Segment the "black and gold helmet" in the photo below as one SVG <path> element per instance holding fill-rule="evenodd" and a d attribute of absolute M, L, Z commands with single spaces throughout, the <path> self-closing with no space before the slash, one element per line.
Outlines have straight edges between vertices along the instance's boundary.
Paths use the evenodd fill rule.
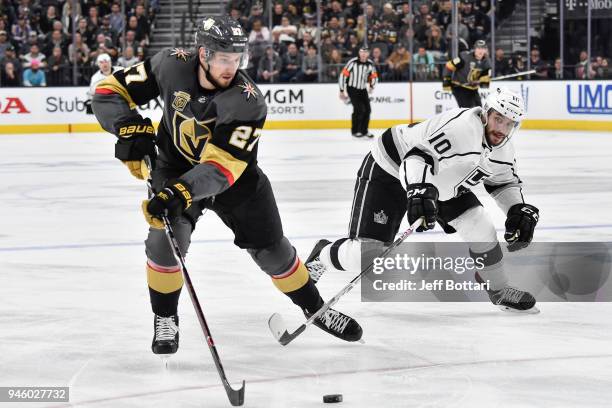
<path fill-rule="evenodd" d="M 195 46 L 196 50 L 201 47 L 205 48 L 207 55 L 207 59 L 212 57 L 215 52 L 239 53 L 243 54 L 241 66 L 246 66 L 248 59 L 248 37 L 240 24 L 225 14 L 224 16 L 208 16 L 200 20 L 197 26 L 195 36 Z"/>

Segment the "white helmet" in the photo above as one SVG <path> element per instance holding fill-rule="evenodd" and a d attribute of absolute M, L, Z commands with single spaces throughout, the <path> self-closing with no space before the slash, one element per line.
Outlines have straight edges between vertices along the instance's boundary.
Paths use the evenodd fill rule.
<path fill-rule="evenodd" d="M 501 114 L 514 121 L 519 123 L 525 118 L 525 107 L 523 99 L 520 94 L 516 93 L 505 87 L 498 87 L 491 91 L 484 104 L 484 110 L 487 114 L 490 109 L 494 109 Z"/>
<path fill-rule="evenodd" d="M 505 87 L 497 87 L 492 89 L 489 95 L 486 99 L 483 108 L 484 114 L 488 117 L 490 110 L 493 109 L 514 122 L 514 126 L 507 136 L 506 141 L 518 130 L 525 115 L 525 105 L 521 95 Z"/>

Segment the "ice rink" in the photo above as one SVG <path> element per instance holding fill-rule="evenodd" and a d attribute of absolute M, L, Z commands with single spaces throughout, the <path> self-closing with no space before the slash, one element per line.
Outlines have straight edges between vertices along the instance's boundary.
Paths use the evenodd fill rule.
<path fill-rule="evenodd" d="M 267 320 L 272 312 L 282 312 L 293 329 L 304 317 L 241 250 L 233 246 L 231 232 L 210 212 L 200 220 L 186 261 L 230 381 L 235 385 L 246 379 L 246 407 L 323 407 L 322 395 L 341 392 L 345 399 L 338 407 L 609 407 L 612 400 L 612 304 L 542 303 L 540 315 L 509 315 L 486 303 L 361 303 L 357 288 L 336 306 L 357 319 L 363 327 L 365 344 L 348 344 L 311 327 L 286 348 L 279 345 L 268 331 Z M 70 386 L 71 404 L 0 404 L 18 407 L 229 407 L 228 403 L 185 290 L 180 302 L 181 343 L 167 370 L 150 350 L 152 319 L 146 282 L 144 244 L 147 228 L 139 209 L 147 188 L 113 157 L 113 136 L 106 134 L 0 136 L 0 171 L 3 180 L 0 197 L 0 386 Z M 612 241 L 612 161 L 612 133 L 522 130 L 514 138 L 526 200 L 540 208 L 541 218 L 534 238 L 539 241 Z M 371 141 L 351 139 L 347 131 L 265 131 L 260 143 L 259 163 L 272 181 L 286 234 L 304 259 L 317 239 L 342 237 L 347 229 L 355 175 Z M 350 279 L 350 275 L 328 274 L 318 283 L 323 296 L 330 297 Z M 502 238 L 505 217 L 481 188 L 476 192 L 492 214 Z M 455 239 L 438 230 L 408 238 L 426 241 Z"/>

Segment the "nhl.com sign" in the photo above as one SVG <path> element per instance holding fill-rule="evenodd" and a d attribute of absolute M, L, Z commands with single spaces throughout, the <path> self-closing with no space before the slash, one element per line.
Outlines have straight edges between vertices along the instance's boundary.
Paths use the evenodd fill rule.
<path fill-rule="evenodd" d="M 612 85 L 608 84 L 567 84 L 566 89 L 567 111 L 572 114 L 596 114 L 607 115 L 612 114 Z"/>

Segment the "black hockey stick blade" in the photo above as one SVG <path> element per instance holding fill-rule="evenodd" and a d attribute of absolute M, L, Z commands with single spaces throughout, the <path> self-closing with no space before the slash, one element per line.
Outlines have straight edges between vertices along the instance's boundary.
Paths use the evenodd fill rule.
<path fill-rule="evenodd" d="M 229 400 L 232 406 L 242 406 L 244 403 L 245 385 L 245 381 L 243 380 L 241 388 L 237 390 L 233 389 L 227 380 L 228 379 L 224 379 L 223 384 Z"/>

